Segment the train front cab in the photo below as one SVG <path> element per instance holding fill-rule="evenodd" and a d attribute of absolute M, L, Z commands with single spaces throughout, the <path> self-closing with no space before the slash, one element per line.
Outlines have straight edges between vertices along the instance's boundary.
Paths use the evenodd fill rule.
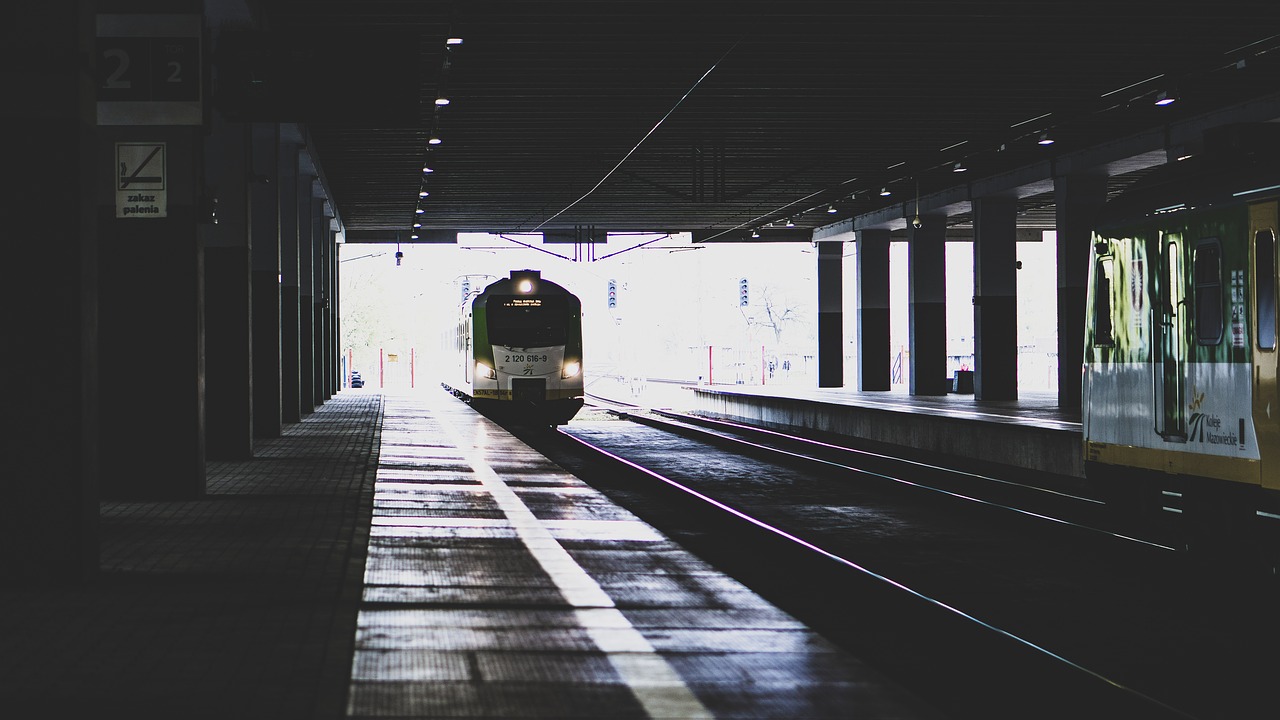
<path fill-rule="evenodd" d="M 1277 342 L 1278 266 L 1276 236 L 1280 189 L 1270 172 L 1271 183 L 1232 185 L 1234 202 L 1148 216 L 1146 220 L 1095 234 L 1088 301 L 1083 411 L 1086 474 L 1122 518 L 1137 518 L 1174 529 L 1187 546 L 1244 548 L 1275 568 L 1280 561 L 1280 397 L 1277 392 Z"/>
<path fill-rule="evenodd" d="M 468 368 L 474 404 L 479 408 L 517 422 L 558 425 L 570 420 L 584 404 L 582 365 L 581 305 L 577 297 L 560 286 L 542 279 L 537 271 L 513 271 L 510 279 L 494 283 L 474 302 L 472 312 L 472 366 Z"/>

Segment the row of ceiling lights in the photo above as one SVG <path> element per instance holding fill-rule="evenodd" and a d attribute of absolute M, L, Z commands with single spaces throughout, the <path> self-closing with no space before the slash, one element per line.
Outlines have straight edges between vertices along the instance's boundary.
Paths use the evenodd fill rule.
<path fill-rule="evenodd" d="M 448 37 L 446 41 L 446 51 L 441 76 L 441 87 L 434 102 L 433 125 L 428 138 L 428 151 L 442 143 L 435 126 L 434 120 L 438 118 L 440 109 L 449 105 L 451 101 L 444 92 L 444 79 L 447 75 L 451 62 L 450 52 L 454 47 L 463 44 L 463 39 L 459 37 Z M 411 239 L 419 239 L 416 231 L 423 226 L 419 219 L 425 212 L 425 201 L 430 194 L 426 186 L 426 178 L 435 171 L 428 160 L 422 166 L 422 182 L 415 208 L 415 216 L 412 226 L 415 232 L 411 235 Z M 1154 104 L 1161 107 L 1173 104 L 1177 99 L 1177 94 L 1169 90 L 1163 90 L 1156 94 Z M 1048 146 L 1054 144 L 1055 140 L 1052 134 L 1047 130 L 1039 133 L 1036 141 L 1039 146 Z M 820 209 L 820 206 L 803 211 L 785 220 L 785 227 L 790 228 L 795 226 L 794 219 L 810 212 Z M 963 161 L 956 161 L 952 167 L 952 172 L 957 173 L 967 172 L 968 168 Z M 892 192 L 887 184 L 878 193 L 880 197 L 890 197 Z M 834 202 L 826 207 L 826 214 L 836 214 L 838 210 Z M 751 237 L 760 238 L 759 228 L 753 228 Z M 856 199 L 857 193 L 848 196 L 849 201 Z M 1000 149 L 1006 149 L 1003 144 Z"/>
<path fill-rule="evenodd" d="M 436 98 L 434 102 L 432 126 L 427 141 L 427 152 L 443 143 L 437 131 L 437 122 L 441 109 L 452 103 L 445 92 L 445 81 L 452 61 L 451 52 L 454 47 L 463 44 L 463 39 L 459 37 L 448 37 L 445 42 L 446 50 L 441 71 L 441 79 Z M 414 232 L 410 237 L 413 241 L 419 239 L 417 232 L 422 226 L 421 217 L 426 212 L 425 201 L 430 195 L 427 185 L 427 179 L 434 171 L 428 154 L 422 165 L 422 177 L 415 209 L 414 219 L 412 225 Z"/>
<path fill-rule="evenodd" d="M 1178 95 L 1173 90 L 1163 90 L 1155 94 L 1154 105 L 1164 107 L 1171 105 L 1178 100 Z M 1046 130 L 1036 134 L 1036 144 L 1043 147 L 1052 146 L 1056 141 L 1051 131 Z M 785 227 L 790 228 L 795 226 L 795 219 L 807 214 L 821 209 L 820 205 L 795 214 L 785 220 Z M 957 161 L 952 166 L 952 173 L 963 173 L 969 170 L 968 166 L 962 161 Z M 879 197 L 890 197 L 893 193 L 888 185 L 884 185 L 878 192 Z M 752 229 L 751 238 L 760 238 L 760 230 L 764 227 L 771 227 L 775 224 L 771 222 L 764 226 Z M 829 203 L 826 209 L 826 214 L 835 214 L 839 212 L 835 203 Z M 840 200 L 857 200 L 858 192 Z M 1006 145 L 1001 145 L 1000 150 L 1006 149 Z"/>

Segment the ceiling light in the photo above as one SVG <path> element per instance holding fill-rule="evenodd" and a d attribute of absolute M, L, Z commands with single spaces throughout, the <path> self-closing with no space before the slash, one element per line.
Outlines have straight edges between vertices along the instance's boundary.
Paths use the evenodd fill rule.
<path fill-rule="evenodd" d="M 882 188 L 878 195 L 885 197 L 892 195 L 887 186 Z"/>
<path fill-rule="evenodd" d="M 828 214 L 833 214 L 837 212 L 837 209 L 834 204 L 832 206 L 831 204 L 827 210 Z"/>
<path fill-rule="evenodd" d="M 409 237 L 414 240 L 420 239 L 419 238 L 419 236 L 417 234 L 413 234 Z"/>
<path fill-rule="evenodd" d="M 1055 141 L 1050 135 L 1046 132 L 1041 134 L 1037 142 L 1039 145 L 1043 145 L 1045 146 L 1053 144 Z"/>
<path fill-rule="evenodd" d="M 953 167 L 953 172 L 966 172 L 968 168 L 961 162 L 956 162 Z"/>
<path fill-rule="evenodd" d="M 429 138 L 428 143 L 430 145 L 436 145 L 441 144 L 442 141 L 434 134 Z"/>
<path fill-rule="evenodd" d="M 419 192 L 419 198 L 424 198 L 429 196 L 429 192 L 424 190 Z"/>
<path fill-rule="evenodd" d="M 787 227 L 793 227 L 795 226 L 794 222 L 790 219 L 788 219 L 785 225 Z"/>
<path fill-rule="evenodd" d="M 1158 106 L 1166 106 L 1174 103 L 1177 99 L 1176 95 L 1168 91 L 1162 91 L 1156 95 L 1156 99 L 1154 104 Z"/>
<path fill-rule="evenodd" d="M 463 43 L 463 39 L 459 37 L 450 37 L 446 39 L 446 45 L 459 45 Z"/>
<path fill-rule="evenodd" d="M 445 106 L 450 104 L 450 99 L 443 97 L 438 97 L 435 101 L 435 105 L 440 106 Z"/>
<path fill-rule="evenodd" d="M 415 211 L 416 214 L 424 214 L 425 210 L 422 208 L 417 208 Z"/>
<path fill-rule="evenodd" d="M 432 173 L 434 170 L 430 167 L 423 166 L 422 171 L 424 173 Z"/>
<path fill-rule="evenodd" d="M 416 229 L 421 228 L 421 223 L 414 223 L 412 227 Z"/>
<path fill-rule="evenodd" d="M 751 235 L 752 238 L 759 238 L 760 236 L 758 229 L 753 229 Z"/>

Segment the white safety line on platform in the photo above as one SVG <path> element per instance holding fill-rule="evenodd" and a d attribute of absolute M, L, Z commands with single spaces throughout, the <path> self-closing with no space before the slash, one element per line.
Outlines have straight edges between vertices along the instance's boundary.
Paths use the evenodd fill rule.
<path fill-rule="evenodd" d="M 477 423 L 475 442 L 468 442 L 448 420 L 440 424 L 473 468 L 476 477 L 490 493 L 526 547 L 550 577 L 568 603 L 573 606 L 579 623 L 607 658 L 651 718 L 711 718 L 715 716 L 698 699 L 673 668 L 615 606 L 614 602 L 553 536 L 550 530 L 488 464 L 483 452 L 488 431 L 484 423 Z"/>

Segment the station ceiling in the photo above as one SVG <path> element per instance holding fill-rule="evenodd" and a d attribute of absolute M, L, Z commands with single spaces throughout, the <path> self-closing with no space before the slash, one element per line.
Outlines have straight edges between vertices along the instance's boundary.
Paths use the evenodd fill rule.
<path fill-rule="evenodd" d="M 624 231 L 692 231 L 698 239 L 734 240 L 752 229 L 791 222 L 805 231 L 1048 157 L 1280 90 L 1280 3 L 1270 1 L 1206 3 L 895 0 L 891 2 L 712 0 L 258 0 L 259 31 L 225 42 L 223 100 L 233 116 L 300 121 L 309 133 L 349 243 L 407 236 L 416 220 L 424 242 L 460 231 L 576 233 L 577 237 Z M 1173 106 L 1154 105 L 1161 91 L 1179 96 Z M 1046 131 L 1057 138 L 1053 146 L 1037 144 Z"/>

